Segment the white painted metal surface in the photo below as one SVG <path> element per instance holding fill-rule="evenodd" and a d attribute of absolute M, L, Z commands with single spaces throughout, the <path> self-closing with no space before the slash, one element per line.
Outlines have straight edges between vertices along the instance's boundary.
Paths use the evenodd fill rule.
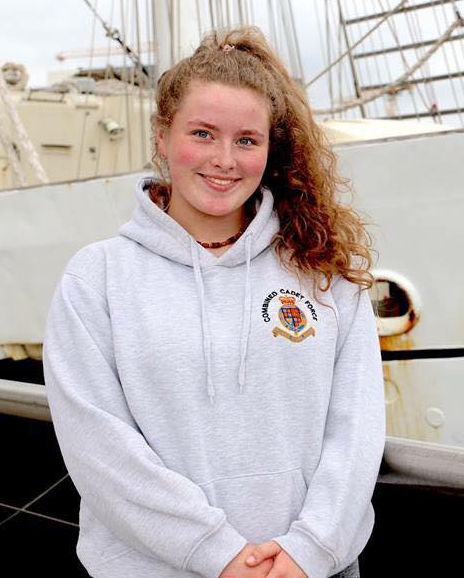
<path fill-rule="evenodd" d="M 464 448 L 455 446 L 445 446 L 441 444 L 429 443 L 421 441 L 388 436 L 384 453 L 384 472 L 379 473 L 379 482 L 391 483 L 414 484 L 464 490 Z"/>
<path fill-rule="evenodd" d="M 387 431 L 389 435 L 464 448 L 464 356 L 454 358 L 428 359 L 416 359 L 396 361 L 385 361 L 383 365 L 385 382 Z"/>
<path fill-rule="evenodd" d="M 116 235 L 120 225 L 130 218 L 135 204 L 135 183 L 142 173 L 35 187 L 0 193 L 0 269 L 1 273 L 0 292 L 0 343 L 42 343 L 46 315 L 54 288 L 69 258 L 80 248 L 89 243 Z"/>
<path fill-rule="evenodd" d="M 36 384 L 0 379 L 0 412 L 19 416 L 47 421 L 51 421 L 51 417 L 46 395 L 46 390 L 45 386 Z"/>

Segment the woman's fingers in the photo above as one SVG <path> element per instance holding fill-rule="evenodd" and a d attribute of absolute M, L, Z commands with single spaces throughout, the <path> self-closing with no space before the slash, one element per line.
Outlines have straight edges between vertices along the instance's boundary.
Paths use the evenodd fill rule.
<path fill-rule="evenodd" d="M 253 549 L 246 559 L 245 561 L 248 566 L 254 566 L 260 563 L 264 560 L 268 558 L 274 557 L 281 552 L 282 548 L 277 543 L 273 541 L 269 541 L 258 545 L 255 545 Z"/>

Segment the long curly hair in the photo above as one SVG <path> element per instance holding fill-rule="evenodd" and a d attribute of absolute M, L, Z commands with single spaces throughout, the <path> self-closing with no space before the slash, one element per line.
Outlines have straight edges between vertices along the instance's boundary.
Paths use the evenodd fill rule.
<path fill-rule="evenodd" d="M 351 281 L 367 288 L 372 286 L 373 278 L 369 270 L 372 264 L 371 239 L 359 214 L 347 203 L 341 201 L 341 193 L 350 190 L 348 181 L 337 174 L 335 156 L 323 132 L 314 120 L 305 92 L 291 76 L 282 62 L 273 51 L 259 28 L 248 26 L 224 31 L 216 31 L 206 36 L 191 57 L 183 59 L 161 76 L 158 82 L 156 102 L 157 110 L 152 119 L 154 142 L 153 162 L 161 175 L 166 175 L 166 168 L 156 146 L 156 132 L 159 127 L 169 127 L 187 92 L 192 81 L 215 82 L 237 87 L 252 89 L 269 100 L 271 112 L 269 156 L 261 183 L 272 191 L 276 211 L 280 220 L 280 230 L 274 240 L 275 249 L 283 265 L 296 273 L 302 273 L 313 277 L 319 289 L 325 291 L 330 287 L 333 276 L 339 274 Z M 153 199 L 170 195 L 167 176 L 151 195 Z"/>

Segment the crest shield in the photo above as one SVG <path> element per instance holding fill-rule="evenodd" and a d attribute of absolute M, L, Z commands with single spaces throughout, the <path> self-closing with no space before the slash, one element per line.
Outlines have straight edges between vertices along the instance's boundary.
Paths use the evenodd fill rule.
<path fill-rule="evenodd" d="M 294 297 L 283 297 L 279 300 L 283 303 L 278 312 L 280 321 L 287 330 L 297 333 L 301 332 L 305 327 L 307 323 L 306 317 L 303 311 L 296 305 Z"/>

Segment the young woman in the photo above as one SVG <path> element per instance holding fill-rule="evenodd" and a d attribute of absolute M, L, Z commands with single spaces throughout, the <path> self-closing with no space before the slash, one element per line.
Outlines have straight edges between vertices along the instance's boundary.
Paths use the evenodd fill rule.
<path fill-rule="evenodd" d="M 94 578 L 251 578 L 357 576 L 357 557 L 366 545 L 373 526 L 372 495 L 384 446 L 383 380 L 375 320 L 366 288 L 370 286 L 368 237 L 356 213 L 338 199 L 341 182 L 334 172 L 334 158 L 312 116 L 306 98 L 255 27 L 207 36 L 195 53 L 162 75 L 157 92 L 157 113 L 153 120 L 156 145 L 155 158 L 161 178 L 142 178 L 136 190 L 138 205 L 131 220 L 120 228 L 119 236 L 83 247 L 71 258 L 56 289 L 48 317 L 44 345 L 44 368 L 52 416 L 64 459 L 81 498 L 78 556 Z"/>

